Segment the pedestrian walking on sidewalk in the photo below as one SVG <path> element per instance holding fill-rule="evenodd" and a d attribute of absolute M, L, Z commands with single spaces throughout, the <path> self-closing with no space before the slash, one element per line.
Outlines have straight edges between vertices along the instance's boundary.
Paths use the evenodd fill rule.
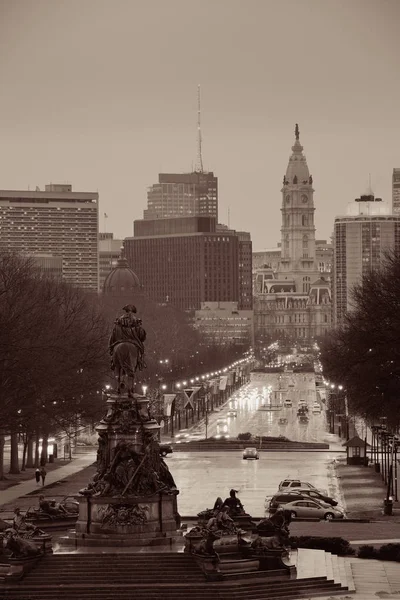
<path fill-rule="evenodd" d="M 45 482 L 45 480 L 47 473 L 43 465 L 40 470 L 40 476 L 42 480 L 42 486 L 44 486 Z"/>
<path fill-rule="evenodd" d="M 37 484 L 39 485 L 41 476 L 39 468 L 37 468 L 35 472 L 35 476 Z"/>

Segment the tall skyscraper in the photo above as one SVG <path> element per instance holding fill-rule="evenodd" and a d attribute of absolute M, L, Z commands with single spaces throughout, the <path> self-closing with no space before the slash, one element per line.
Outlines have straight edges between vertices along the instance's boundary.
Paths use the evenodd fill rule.
<path fill-rule="evenodd" d="M 88 290 L 98 290 L 99 284 L 98 251 L 98 213 L 99 195 L 94 192 L 73 192 L 71 185 L 50 184 L 45 186 L 45 191 L 18 191 L 0 190 L 0 250 L 24 253 L 39 258 L 46 254 L 48 263 L 52 257 L 62 257 L 62 277 L 69 283 Z"/>
<path fill-rule="evenodd" d="M 393 249 L 396 253 L 400 253 L 400 215 L 391 215 L 390 206 L 379 199 L 375 199 L 373 195 L 364 195 L 349 205 L 347 215 L 336 217 L 334 225 L 334 266 L 333 279 L 334 301 L 334 321 L 335 327 L 343 322 L 345 314 L 351 310 L 352 306 L 351 289 L 360 282 L 363 274 L 378 267 L 386 251 Z"/>
<path fill-rule="evenodd" d="M 149 220 L 167 218 L 174 218 L 186 216 L 210 216 L 218 219 L 218 179 L 213 172 L 195 172 L 184 174 L 159 174 L 159 182 L 151 186 L 148 191 L 148 205 L 144 213 L 144 219 Z"/>
<path fill-rule="evenodd" d="M 400 214 L 400 168 L 394 168 L 392 176 L 392 210 L 393 214 Z"/>

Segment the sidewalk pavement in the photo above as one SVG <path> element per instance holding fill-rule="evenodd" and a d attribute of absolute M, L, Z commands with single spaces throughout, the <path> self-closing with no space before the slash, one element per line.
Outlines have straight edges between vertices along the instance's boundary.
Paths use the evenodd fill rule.
<path fill-rule="evenodd" d="M 92 464 L 96 459 L 96 450 L 93 451 L 82 456 L 75 458 L 70 462 L 55 469 L 49 472 L 46 477 L 46 481 L 44 486 L 38 485 L 34 479 L 28 480 L 4 490 L 0 491 L 0 507 L 5 505 L 32 492 L 43 490 L 46 494 L 46 488 L 78 472 Z"/>
<path fill-rule="evenodd" d="M 372 465 L 368 467 L 355 465 L 346 465 L 345 458 L 341 458 L 335 462 L 336 473 L 345 505 L 344 507 L 348 518 L 367 519 L 400 523 L 400 502 L 394 502 L 393 511 L 393 516 L 383 515 L 383 503 L 386 496 L 387 490 L 380 474 L 376 473 Z"/>

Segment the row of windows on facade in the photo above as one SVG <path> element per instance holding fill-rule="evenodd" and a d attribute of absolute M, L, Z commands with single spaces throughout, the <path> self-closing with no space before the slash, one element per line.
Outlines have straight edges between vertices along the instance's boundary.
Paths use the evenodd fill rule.
<path fill-rule="evenodd" d="M 5 206 L 1 204 L 1 202 L 4 200 L 0 199 L 0 209 L 5 215 L 8 211 L 13 210 L 15 213 L 27 215 L 29 211 L 33 211 L 42 213 L 55 214 L 53 209 L 57 209 L 57 211 L 69 212 L 69 213 L 77 211 L 84 213 L 93 214 L 97 212 L 97 207 L 91 207 L 83 208 L 74 206 L 68 207 L 69 206 L 59 207 L 49 207 L 48 205 L 41 207 L 42 206 L 26 207 L 18 207 L 14 205 Z"/>
<path fill-rule="evenodd" d="M 290 331 L 290 333 L 292 333 L 297 337 L 308 337 L 308 335 L 305 328 L 297 328 Z M 276 335 L 284 336 L 288 333 L 286 329 L 275 329 Z"/>

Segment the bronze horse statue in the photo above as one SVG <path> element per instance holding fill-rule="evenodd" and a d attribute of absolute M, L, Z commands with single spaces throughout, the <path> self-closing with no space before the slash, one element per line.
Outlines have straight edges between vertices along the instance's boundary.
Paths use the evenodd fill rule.
<path fill-rule="evenodd" d="M 122 393 L 126 390 L 128 394 L 128 397 L 133 397 L 135 376 L 135 373 L 138 368 L 139 349 L 129 342 L 121 342 L 114 347 L 112 357 L 112 362 L 114 366 L 114 373 L 118 383 L 117 390 L 118 394 Z"/>
<path fill-rule="evenodd" d="M 146 333 L 142 326 L 141 320 L 135 317 L 136 309 L 133 305 L 126 305 L 123 309 L 126 314 L 118 318 L 115 322 L 109 343 L 110 353 L 112 357 L 111 366 L 118 383 L 117 391 L 119 395 L 126 390 L 129 397 L 133 397 L 135 376 L 136 371 L 145 368 L 144 355 L 144 342 L 146 338 Z"/>

